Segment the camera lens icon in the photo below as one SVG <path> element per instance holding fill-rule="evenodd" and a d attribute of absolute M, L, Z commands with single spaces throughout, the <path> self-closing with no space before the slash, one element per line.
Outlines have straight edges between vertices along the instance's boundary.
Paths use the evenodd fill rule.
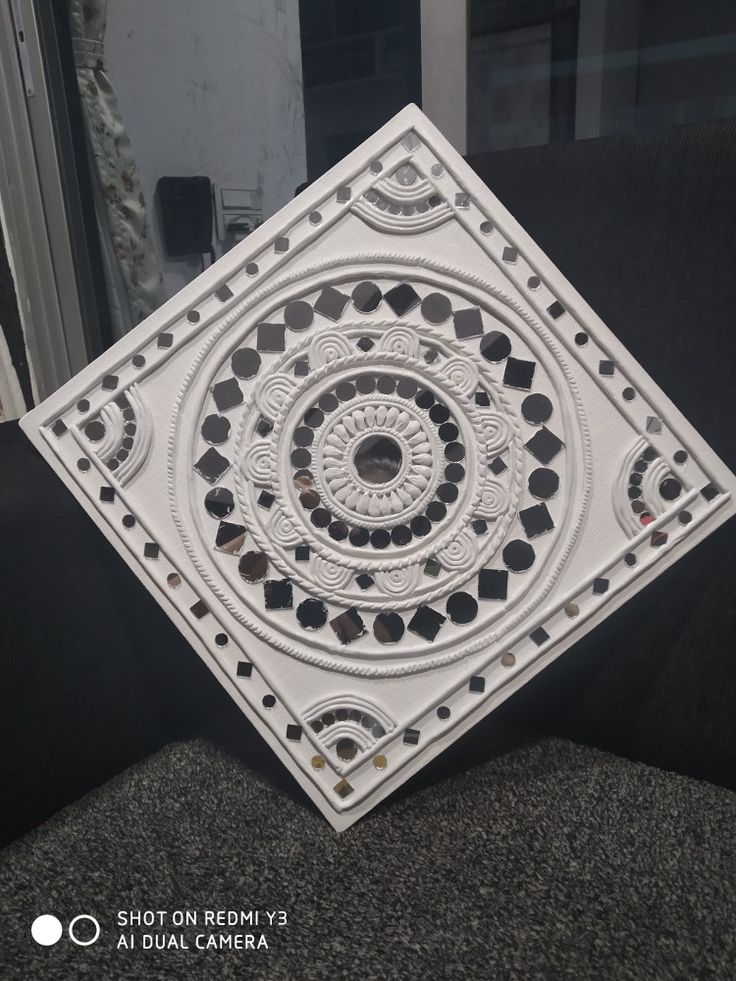
<path fill-rule="evenodd" d="M 89 914 L 79 914 L 72 919 L 68 927 L 68 934 L 70 939 L 75 945 L 85 947 L 94 944 L 100 936 L 100 925 L 96 918 Z M 43 914 L 35 918 L 31 926 L 31 935 L 35 942 L 42 946 L 53 946 L 59 941 L 63 933 L 63 927 L 61 921 L 55 916 L 51 914 Z M 85 922 L 89 924 L 80 931 L 78 926 Z M 92 936 L 86 936 L 90 931 L 91 925 Z"/>
<path fill-rule="evenodd" d="M 68 927 L 68 933 L 71 940 L 78 946 L 89 946 L 93 944 L 98 940 L 100 933 L 100 926 L 96 918 L 88 914 L 80 914 L 73 918 Z M 90 939 L 80 939 L 75 935 L 74 930 L 75 925 L 83 921 L 87 921 L 92 924 L 94 932 Z"/>
<path fill-rule="evenodd" d="M 63 929 L 61 922 L 56 916 L 49 914 L 44 914 L 37 917 L 33 922 L 31 926 L 31 934 L 36 943 L 43 946 L 52 946 L 58 942 L 62 935 Z"/>

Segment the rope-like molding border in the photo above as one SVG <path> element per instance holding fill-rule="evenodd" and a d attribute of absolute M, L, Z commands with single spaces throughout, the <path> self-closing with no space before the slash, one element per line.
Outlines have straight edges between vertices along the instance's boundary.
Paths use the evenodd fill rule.
<path fill-rule="evenodd" d="M 230 612 L 234 614 L 232 601 L 202 568 L 200 562 L 186 542 L 186 533 L 178 507 L 174 485 L 172 461 L 176 456 L 178 441 L 177 424 L 184 397 L 200 365 L 213 345 L 252 306 L 290 285 L 322 272 L 338 269 L 343 270 L 362 265 L 374 265 L 382 262 L 408 266 L 416 271 L 416 257 L 393 253 L 379 255 L 368 253 L 323 260 L 308 269 L 282 278 L 249 296 L 248 300 L 238 304 L 209 336 L 187 372 L 176 400 L 167 442 L 168 452 L 168 497 L 172 516 L 193 563 L 204 580 Z M 579 389 L 558 346 L 545 327 L 515 299 L 497 287 L 483 281 L 480 277 L 426 258 L 422 266 L 489 295 L 514 311 L 531 328 L 557 360 L 567 379 L 580 424 L 584 456 L 582 506 L 572 534 L 545 586 L 533 602 L 505 623 L 505 634 L 539 605 L 552 588 L 556 577 L 572 551 L 583 522 L 592 489 L 592 444 Z M 249 622 L 245 625 L 259 638 L 276 649 L 316 666 L 363 677 L 396 677 L 430 670 L 447 665 L 491 646 L 500 638 L 496 631 L 478 638 L 461 651 L 452 652 L 419 662 L 389 666 L 365 665 L 325 658 L 287 643 L 255 623 Z"/>

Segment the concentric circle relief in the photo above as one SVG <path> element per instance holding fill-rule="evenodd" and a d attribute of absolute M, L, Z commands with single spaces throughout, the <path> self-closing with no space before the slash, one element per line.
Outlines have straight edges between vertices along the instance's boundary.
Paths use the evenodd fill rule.
<path fill-rule="evenodd" d="M 391 276 L 364 266 L 355 277 L 284 284 L 240 322 L 207 340 L 179 401 L 173 433 L 195 430 L 189 449 L 196 479 L 171 467 L 174 516 L 197 569 L 231 614 L 280 649 L 331 668 L 385 675 L 418 670 L 460 658 L 527 614 L 545 592 L 571 548 L 582 513 L 585 474 L 580 417 L 564 364 L 515 314 L 455 276 L 422 274 L 402 268 Z M 556 474 L 560 492 L 543 502 L 533 495 L 528 476 L 542 466 Z M 206 506 L 214 488 L 234 497 L 235 508 L 219 521 Z M 201 435 L 202 423 L 216 415 L 231 422 L 218 430 L 230 436 L 214 446 Z M 526 419 L 521 405 L 532 394 L 544 397 L 546 421 L 540 425 Z M 262 580 L 250 582 L 241 569 L 245 553 L 260 555 L 267 571 Z M 444 324 L 429 323 L 422 308 L 436 321 L 437 295 L 445 298 L 451 313 Z M 451 616 L 461 594 L 478 598 L 466 618 Z M 309 597 L 325 605 L 324 623 L 303 616 Z M 387 635 L 382 626 L 391 611 L 406 628 Z M 303 310 L 298 332 L 288 326 L 285 308 Z M 503 557 L 522 554 L 533 562 L 519 571 Z M 492 331 L 505 335 L 509 344 L 483 344 Z M 258 367 L 248 378 L 237 375 L 243 364 Z M 244 544 L 236 550 L 227 549 L 229 539 Z"/>

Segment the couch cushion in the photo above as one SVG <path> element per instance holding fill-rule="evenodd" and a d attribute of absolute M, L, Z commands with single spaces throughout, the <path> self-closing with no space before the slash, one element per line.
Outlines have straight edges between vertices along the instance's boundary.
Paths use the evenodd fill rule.
<path fill-rule="evenodd" d="M 736 796 L 730 791 L 555 739 L 523 744 L 432 786 L 433 770 L 339 837 L 310 806 L 211 741 L 174 743 L 68 808 L 0 855 L 0 889 L 8 915 L 0 951 L 0 977 L 43 980 L 84 976 L 118 979 L 160 978 L 377 979 L 617 979 L 733 978 L 736 944 Z M 263 928 L 269 951 L 196 950 L 197 927 L 184 930 L 191 949 L 118 950 L 117 910 L 286 910 L 287 926 Z M 37 947 L 29 937 L 30 922 L 40 913 L 55 913 L 65 925 L 76 913 L 94 913 L 103 928 L 99 942 L 87 948 L 76 947 L 65 937 L 54 947 Z"/>
<path fill-rule="evenodd" d="M 736 373 L 736 331 L 733 326 L 736 303 L 736 180 L 736 118 L 687 126 L 652 135 L 635 134 L 529 148 L 471 157 L 471 165 L 729 466 L 736 470 L 736 435 L 732 407 Z M 544 731 L 736 788 L 736 674 L 733 651 L 736 628 L 736 605 L 733 601 L 733 570 L 736 565 L 736 521 L 730 522 L 673 566 L 518 693 L 514 700 L 518 719 L 526 717 Z"/>
<path fill-rule="evenodd" d="M 201 715 L 227 700 L 205 667 L 154 600 L 125 565 L 13 421 L 0 425 L 0 606 L 0 818 L 0 846 L 131 764 L 174 739 L 190 734 Z"/>

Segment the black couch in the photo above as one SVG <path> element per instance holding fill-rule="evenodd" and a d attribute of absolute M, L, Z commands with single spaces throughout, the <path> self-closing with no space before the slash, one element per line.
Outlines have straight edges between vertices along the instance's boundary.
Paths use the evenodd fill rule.
<path fill-rule="evenodd" d="M 0 720 L 3 738 L 0 799 L 0 881 L 4 923 L 0 978 L 206 978 L 540 978 L 735 978 L 736 960 L 736 523 L 729 523 L 644 590 L 354 828 L 336 836 L 13 423 L 0 426 Z M 736 467 L 736 121 L 689 126 L 652 137 L 628 136 L 472 158 L 470 163 L 727 463 Z M 267 932 L 270 952 L 116 951 L 115 912 L 122 909 L 286 909 L 290 924 Z M 35 914 L 54 911 L 65 923 L 78 912 L 95 913 L 104 932 L 94 947 L 36 947 L 27 932 Z"/>

